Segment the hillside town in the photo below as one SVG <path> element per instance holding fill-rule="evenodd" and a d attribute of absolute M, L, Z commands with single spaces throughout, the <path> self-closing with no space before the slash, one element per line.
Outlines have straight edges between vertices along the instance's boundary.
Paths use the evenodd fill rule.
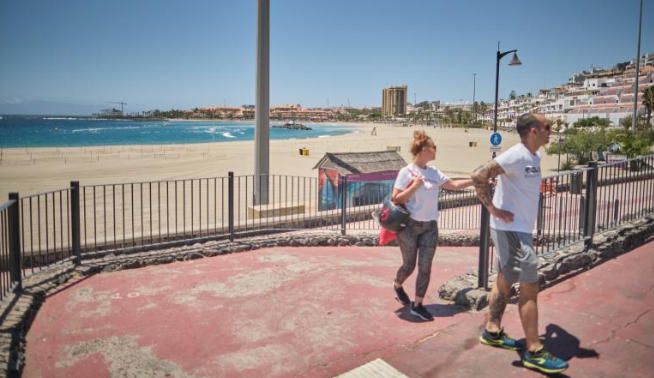
<path fill-rule="evenodd" d="M 539 112 L 566 124 L 573 124 L 581 119 L 596 117 L 608 120 L 610 126 L 620 127 L 625 119 L 631 119 L 634 103 L 634 92 L 635 60 L 617 63 L 611 68 L 596 67 L 572 74 L 567 82 L 552 88 L 544 88 L 535 93 L 517 94 L 512 90 L 508 98 L 500 99 L 498 106 L 498 127 L 508 127 L 514 124 L 517 117 L 524 112 Z M 481 125 L 493 122 L 494 111 L 493 102 L 471 101 L 445 102 L 437 100 L 414 103 L 408 102 L 408 86 L 402 85 L 383 89 L 381 107 L 356 108 L 345 106 L 308 108 L 298 104 L 271 105 L 269 117 L 273 120 L 298 120 L 314 122 L 334 121 L 365 122 L 374 121 L 408 123 L 432 125 Z M 219 119 L 238 120 L 255 119 L 255 105 L 215 106 L 196 108 L 190 110 L 148 111 L 132 116 L 147 118 Z M 638 114 L 643 117 L 648 111 L 643 99 L 646 91 L 654 85 L 654 53 L 648 53 L 641 56 L 638 84 Z M 116 110 L 110 114 L 119 117 L 123 113 Z"/>

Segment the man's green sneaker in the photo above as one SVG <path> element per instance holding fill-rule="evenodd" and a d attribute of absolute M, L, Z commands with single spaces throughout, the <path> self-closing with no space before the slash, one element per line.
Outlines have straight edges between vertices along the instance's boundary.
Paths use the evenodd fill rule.
<path fill-rule="evenodd" d="M 506 334 L 502 328 L 499 333 L 495 334 L 490 333 L 485 329 L 479 338 L 480 342 L 483 344 L 491 346 L 505 349 L 515 351 L 523 348 L 523 345 L 514 339 L 513 339 Z"/>
<path fill-rule="evenodd" d="M 562 372 L 568 368 L 568 363 L 560 358 L 554 356 L 543 348 L 538 351 L 534 352 L 525 351 L 522 357 L 522 362 L 525 367 L 537 370 L 544 373 L 551 374 Z"/>

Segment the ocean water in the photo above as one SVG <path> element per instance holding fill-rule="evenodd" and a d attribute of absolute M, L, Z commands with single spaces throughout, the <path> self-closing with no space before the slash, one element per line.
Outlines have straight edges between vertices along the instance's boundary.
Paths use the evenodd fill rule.
<path fill-rule="evenodd" d="M 70 147 L 116 145 L 146 145 L 219 142 L 254 140 L 255 121 L 248 122 L 212 121 L 154 121 L 108 120 L 70 117 L 16 116 L 3 115 L 0 119 L 0 147 Z M 284 122 L 270 121 L 270 139 L 297 139 L 336 136 L 353 132 L 353 128 L 332 124 L 304 124 L 313 130 L 294 130 L 271 127 Z"/>

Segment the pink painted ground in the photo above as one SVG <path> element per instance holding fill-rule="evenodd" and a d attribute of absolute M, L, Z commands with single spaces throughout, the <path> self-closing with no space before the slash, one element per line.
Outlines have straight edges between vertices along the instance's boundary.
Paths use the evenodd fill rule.
<path fill-rule="evenodd" d="M 391 283 L 400 262 L 398 247 L 325 247 L 317 248 L 276 248 L 92 276 L 46 299 L 28 335 L 26 377 L 180 376 L 197 377 L 273 377 L 292 376 L 325 377 L 339 374 L 380 357 L 409 376 L 484 377 L 511 376 L 539 376 L 520 367 L 517 354 L 479 345 L 477 339 L 484 313 L 471 313 L 436 301 L 436 288 L 445 280 L 475 268 L 477 248 L 438 248 L 428 297 L 429 309 L 437 318 L 431 323 L 418 323 L 393 299 Z M 654 362 L 654 243 L 649 244 L 544 291 L 541 297 L 541 329 L 549 335 L 548 346 L 571 361 L 570 375 L 577 377 L 651 376 Z M 510 305 L 505 318 L 506 330 L 517 337 L 521 334 L 516 305 Z M 406 288 L 412 294 L 413 276 Z"/>

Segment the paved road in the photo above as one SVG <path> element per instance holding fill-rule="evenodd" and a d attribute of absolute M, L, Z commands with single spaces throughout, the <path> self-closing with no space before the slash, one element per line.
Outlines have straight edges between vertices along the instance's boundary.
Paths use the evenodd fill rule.
<path fill-rule="evenodd" d="M 398 247 L 323 247 L 319 248 L 276 248 L 92 276 L 48 298 L 39 312 L 28 335 L 26 377 L 117 376 L 262 377 L 326 377 L 338 375 L 379 358 L 409 377 L 458 377 L 539 376 L 521 367 L 517 354 L 480 345 L 476 341 L 485 313 L 473 313 L 436 300 L 437 285 L 452 277 L 475 268 L 477 248 L 439 248 L 432 273 L 432 281 L 427 300 L 436 320 L 428 323 L 417 322 L 392 298 L 391 281 L 400 262 Z M 654 243 L 649 244 L 544 291 L 541 298 L 541 327 L 552 350 L 571 360 L 570 377 L 650 377 L 654 362 Z M 521 334 L 516 305 L 510 305 L 505 318 L 507 332 L 517 336 Z M 413 277 L 406 289 L 412 294 Z"/>

